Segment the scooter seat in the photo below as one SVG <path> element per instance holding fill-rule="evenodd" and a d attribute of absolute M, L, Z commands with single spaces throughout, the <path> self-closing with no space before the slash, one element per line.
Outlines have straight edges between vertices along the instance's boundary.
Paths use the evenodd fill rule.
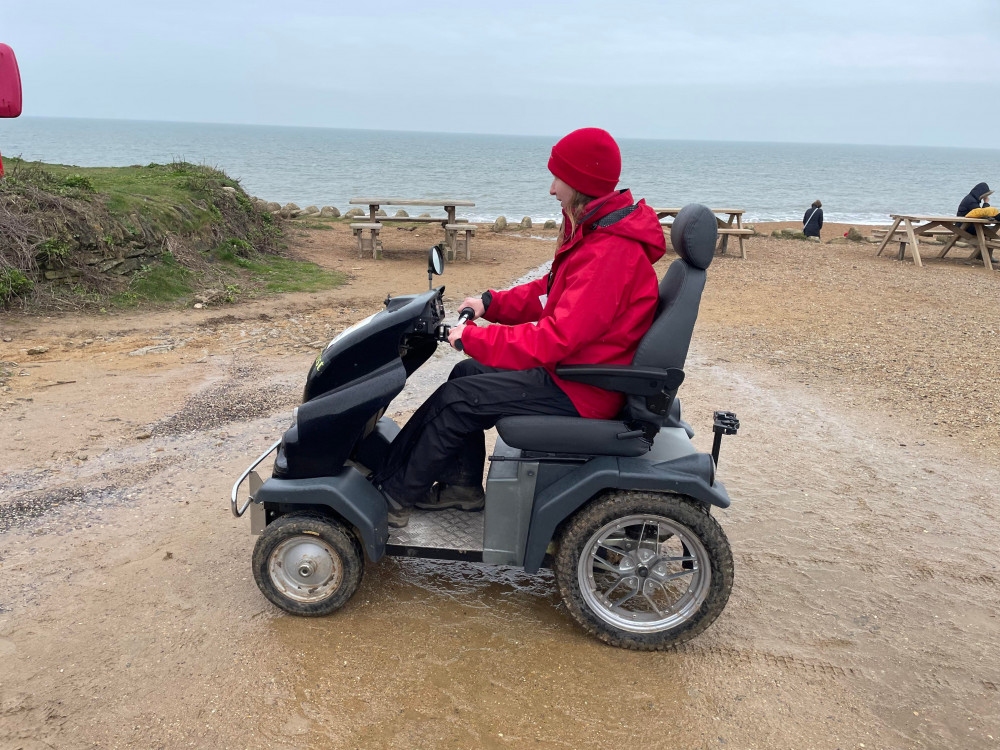
<path fill-rule="evenodd" d="M 534 452 L 580 455 L 602 455 L 628 457 L 640 456 L 651 450 L 651 444 L 639 435 L 635 435 L 624 422 L 617 420 L 604 420 L 558 416 L 511 416 L 499 420 L 496 424 L 498 432 L 505 443 L 511 447 Z"/>

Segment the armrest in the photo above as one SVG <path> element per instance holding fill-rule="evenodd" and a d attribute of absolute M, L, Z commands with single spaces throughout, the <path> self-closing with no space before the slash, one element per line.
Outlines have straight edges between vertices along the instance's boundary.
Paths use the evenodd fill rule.
<path fill-rule="evenodd" d="M 684 381 L 684 371 L 678 368 L 660 368 L 626 365 L 561 365 L 556 367 L 556 374 L 561 378 L 631 395 L 652 396 L 663 392 L 676 390 Z"/>

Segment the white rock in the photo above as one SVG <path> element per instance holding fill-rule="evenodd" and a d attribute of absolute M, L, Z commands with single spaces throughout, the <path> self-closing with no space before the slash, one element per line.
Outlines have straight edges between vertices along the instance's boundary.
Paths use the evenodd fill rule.
<path fill-rule="evenodd" d="M 148 346 L 129 352 L 128 356 L 143 356 L 149 354 L 164 353 L 174 349 L 174 344 L 161 344 L 159 345 Z"/>

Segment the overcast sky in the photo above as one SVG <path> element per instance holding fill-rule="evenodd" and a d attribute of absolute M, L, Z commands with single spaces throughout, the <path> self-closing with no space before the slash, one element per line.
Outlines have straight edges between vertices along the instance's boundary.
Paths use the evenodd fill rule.
<path fill-rule="evenodd" d="M 829 0 L 805 4 L 802 0 L 615 2 L 405 2 L 223 2 L 179 0 L 150 4 L 135 0 L 1 0 L 0 41 L 12 45 L 20 62 L 26 115 L 294 125 L 348 128 L 553 135 L 586 125 L 603 126 L 619 137 L 973 146 L 996 147 L 1000 91 L 1000 0 Z"/>

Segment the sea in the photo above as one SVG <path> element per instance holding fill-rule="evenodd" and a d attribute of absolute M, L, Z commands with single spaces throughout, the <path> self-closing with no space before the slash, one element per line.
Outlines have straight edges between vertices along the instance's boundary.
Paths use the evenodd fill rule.
<path fill-rule="evenodd" d="M 219 168 L 238 181 L 249 194 L 283 204 L 334 206 L 345 212 L 350 198 L 377 196 L 437 199 L 449 198 L 473 200 L 476 207 L 459 210 L 459 216 L 475 222 L 492 222 L 498 215 L 517 222 L 526 216 L 536 222 L 559 217 L 558 202 L 547 193 L 552 179 L 546 167 L 550 149 L 559 136 L 522 136 L 336 129 L 332 128 L 27 117 L 0 120 L 0 151 L 6 156 L 85 167 L 141 165 L 182 160 Z M 964 195 L 978 182 L 1000 182 L 1000 149 L 863 145 L 620 139 L 623 186 L 653 206 L 681 206 L 695 201 L 717 208 L 745 208 L 744 222 L 799 221 L 813 200 L 821 199 L 827 223 L 886 224 L 890 213 L 952 215 Z"/>

